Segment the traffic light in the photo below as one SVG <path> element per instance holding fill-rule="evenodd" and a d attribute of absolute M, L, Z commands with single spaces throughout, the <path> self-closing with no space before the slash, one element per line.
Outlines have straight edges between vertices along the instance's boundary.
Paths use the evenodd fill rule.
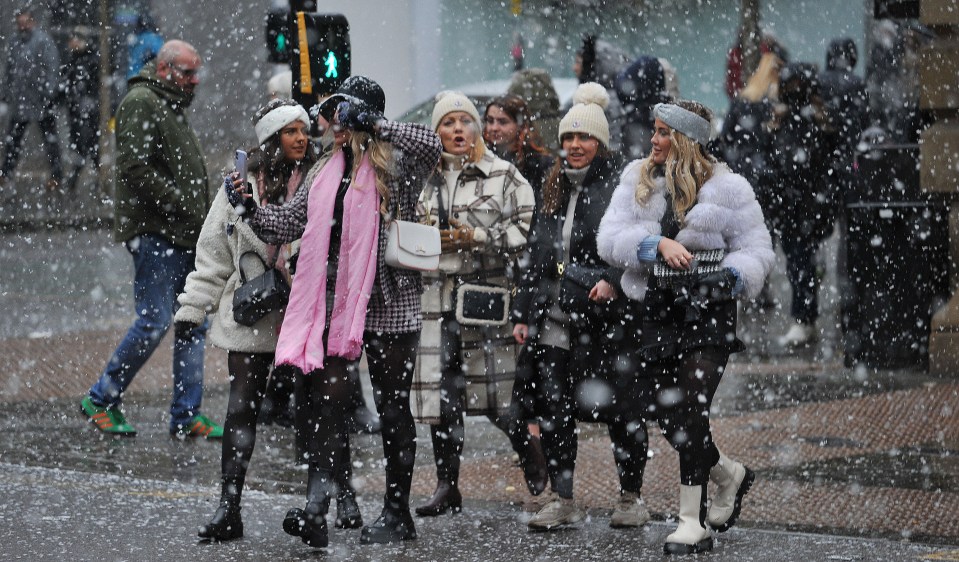
<path fill-rule="evenodd" d="M 272 10 L 267 13 L 266 24 L 266 41 L 268 52 L 268 61 L 274 63 L 286 63 L 290 62 L 290 42 L 292 38 L 290 31 L 290 13 L 284 10 Z"/>
<path fill-rule="evenodd" d="M 290 64 L 293 72 L 294 94 L 319 96 L 332 94 L 351 74 L 351 55 L 348 22 L 344 15 L 297 12 L 294 15 L 294 28 L 296 33 L 290 45 Z"/>

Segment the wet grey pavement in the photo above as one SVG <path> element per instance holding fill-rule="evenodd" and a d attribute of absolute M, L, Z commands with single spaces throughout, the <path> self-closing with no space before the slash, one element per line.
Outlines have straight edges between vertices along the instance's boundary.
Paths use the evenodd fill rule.
<path fill-rule="evenodd" d="M 245 538 L 229 545 L 198 544 L 194 529 L 215 510 L 220 453 L 218 442 L 169 440 L 166 430 L 171 355 L 165 343 L 133 384 L 125 403 L 128 418 L 140 432 L 134 440 L 102 437 L 79 416 L 78 404 L 130 321 L 130 258 L 105 230 L 71 228 L 0 234 L 0 448 L 0 558 L 32 560 L 275 559 L 400 560 L 661 560 L 661 542 L 673 527 L 677 507 L 678 462 L 662 437 L 653 435 L 643 494 L 655 520 L 640 530 L 613 531 L 607 518 L 617 493 L 616 476 L 604 427 L 582 423 L 575 495 L 591 515 L 579 529 L 550 534 L 526 534 L 525 520 L 538 504 L 526 492 L 505 438 L 483 418 L 469 418 L 461 481 L 467 507 L 460 516 L 417 521 L 420 539 L 398 547 L 360 546 L 356 531 L 333 531 L 330 550 L 317 553 L 282 532 L 279 524 L 286 509 L 300 504 L 306 473 L 295 465 L 291 430 L 273 426 L 261 427 L 244 500 Z M 783 308 L 744 308 L 740 333 L 750 350 L 734 357 L 715 401 L 714 432 L 721 449 L 757 470 L 757 482 L 747 499 L 739 527 L 716 537 L 716 549 L 702 560 L 959 560 L 959 377 L 934 378 L 917 369 L 882 371 L 844 366 L 838 325 L 833 240 L 827 249 L 820 340 L 798 351 L 779 348 L 773 340 L 789 326 Z M 356 435 L 353 442 L 355 481 L 366 521 L 376 518 L 383 487 L 379 436 Z M 208 348 L 204 411 L 221 421 L 226 407 L 227 383 L 224 351 Z M 427 428 L 420 427 L 412 503 L 425 500 L 435 484 Z M 786 303 L 783 274 L 773 275 L 773 298 Z"/>

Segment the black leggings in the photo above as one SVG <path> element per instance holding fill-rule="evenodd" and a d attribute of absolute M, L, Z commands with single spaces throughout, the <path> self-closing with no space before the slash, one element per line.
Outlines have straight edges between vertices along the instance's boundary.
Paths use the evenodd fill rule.
<path fill-rule="evenodd" d="M 569 369 L 571 353 L 560 348 L 532 344 L 530 348 L 531 368 L 518 369 L 521 374 L 533 380 L 517 380 L 516 384 L 526 388 L 539 389 L 534 396 L 521 396 L 514 392 L 511 426 L 511 431 L 529 438 L 526 423 L 526 413 L 534 411 L 540 414 L 543 449 L 548 462 L 548 469 L 552 490 L 562 497 L 569 498 L 573 497 L 573 478 L 578 447 L 575 430 L 577 413 L 574 376 Z M 607 412 L 604 417 L 612 443 L 613 452 L 622 491 L 640 493 L 647 459 L 648 440 L 641 408 L 635 407 L 627 392 L 631 390 L 628 385 L 621 389 L 619 385 L 612 389 L 615 397 L 615 413 Z"/>
<path fill-rule="evenodd" d="M 242 353 L 230 351 L 228 355 L 228 367 L 231 378 L 228 408 L 224 425 L 224 436 L 222 444 L 221 471 L 225 486 L 230 486 L 225 491 L 240 495 L 244 486 L 245 478 L 256 440 L 256 420 L 262 403 L 267 382 L 274 357 L 273 353 Z"/>
<path fill-rule="evenodd" d="M 408 509 L 415 453 L 415 427 L 409 401 L 414 365 L 420 332 L 397 334 L 376 333 L 367 331 L 364 335 L 364 346 L 370 373 L 376 407 L 382 422 L 382 437 L 386 468 L 386 504 L 393 508 Z M 339 475 L 349 470 L 348 445 L 348 416 L 350 412 L 352 384 L 348 373 L 349 361 L 339 357 L 328 357 L 324 368 L 298 378 L 297 399 L 304 398 L 297 410 L 311 417 L 305 424 L 297 423 L 297 427 L 306 427 L 310 430 L 308 446 L 310 472 L 326 472 Z"/>
<path fill-rule="evenodd" d="M 710 468 L 719 461 L 719 453 L 713 441 L 710 429 L 709 412 L 714 394 L 720 382 L 730 354 L 726 349 L 718 347 L 705 347 L 691 350 L 674 357 L 652 363 L 637 379 L 637 392 L 645 406 L 650 417 L 658 422 L 663 434 L 679 454 L 681 482 L 685 485 L 705 485 L 708 481 Z"/>

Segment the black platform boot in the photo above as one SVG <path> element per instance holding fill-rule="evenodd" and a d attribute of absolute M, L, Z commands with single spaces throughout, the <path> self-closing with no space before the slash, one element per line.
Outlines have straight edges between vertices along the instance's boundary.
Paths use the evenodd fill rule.
<path fill-rule="evenodd" d="M 206 524 L 198 527 L 198 535 L 200 539 L 215 541 L 227 541 L 242 538 L 243 534 L 243 525 L 240 513 L 241 509 L 240 505 L 242 485 L 233 480 L 223 480 L 220 503 L 212 519 Z"/>
<path fill-rule="evenodd" d="M 414 522 L 408 506 L 408 499 L 405 503 L 401 501 L 391 501 L 387 499 L 381 515 L 373 524 L 363 528 L 360 540 L 361 544 L 375 544 L 390 543 L 417 539 Z"/>
<path fill-rule="evenodd" d="M 345 488 L 341 487 L 340 491 L 337 496 L 337 512 L 335 522 L 335 527 L 341 529 L 355 529 L 363 526 L 362 518 L 359 507 L 356 500 L 356 491 L 350 486 Z"/>
<path fill-rule="evenodd" d="M 294 508 L 288 511 L 283 522 L 283 528 L 286 533 L 295 536 L 299 536 L 304 543 L 315 548 L 325 548 L 328 544 L 328 531 L 326 519 L 334 486 L 331 472 L 327 470 L 310 470 L 307 491 L 307 503 L 304 509 Z"/>

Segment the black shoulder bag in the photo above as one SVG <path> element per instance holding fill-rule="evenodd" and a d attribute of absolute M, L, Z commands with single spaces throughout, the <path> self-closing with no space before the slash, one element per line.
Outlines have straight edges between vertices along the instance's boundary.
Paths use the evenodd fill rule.
<path fill-rule="evenodd" d="M 276 255 L 269 265 L 255 252 L 247 251 L 240 255 L 238 262 L 238 270 L 240 277 L 240 285 L 236 288 L 233 298 L 233 312 L 234 320 L 239 324 L 246 326 L 252 326 L 270 312 L 282 310 L 288 302 L 290 293 L 290 286 L 282 272 L 275 268 Z M 242 265 L 243 259 L 248 255 L 253 255 L 264 265 L 265 271 L 260 275 L 248 280 Z"/>

